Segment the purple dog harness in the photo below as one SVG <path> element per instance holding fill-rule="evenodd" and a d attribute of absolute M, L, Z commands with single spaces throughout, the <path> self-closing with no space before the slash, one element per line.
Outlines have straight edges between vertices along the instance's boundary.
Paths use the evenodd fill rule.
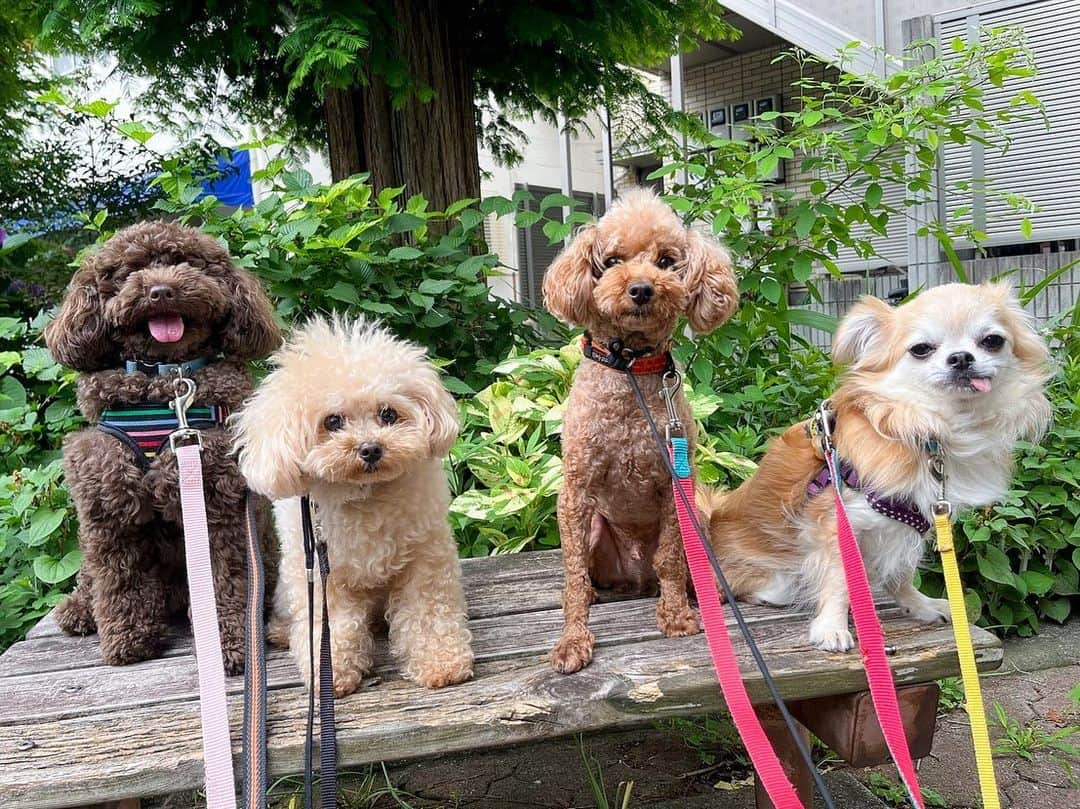
<path fill-rule="evenodd" d="M 872 491 L 863 489 L 855 468 L 845 461 L 841 460 L 839 470 L 842 483 L 854 490 L 862 490 L 871 508 L 880 514 L 907 525 L 924 535 L 932 526 L 913 503 L 909 501 L 883 497 Z M 819 473 L 807 486 L 807 494 L 812 497 L 824 491 L 833 481 L 829 466 L 826 464 Z"/>

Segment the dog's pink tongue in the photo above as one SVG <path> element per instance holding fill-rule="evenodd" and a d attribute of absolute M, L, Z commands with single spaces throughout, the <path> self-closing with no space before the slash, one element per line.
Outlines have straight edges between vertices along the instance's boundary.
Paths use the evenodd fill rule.
<path fill-rule="evenodd" d="M 153 338 L 157 341 L 163 343 L 175 343 L 183 337 L 184 331 L 184 322 L 181 316 L 173 315 L 151 318 L 148 322 L 148 327 Z"/>
<path fill-rule="evenodd" d="M 992 386 L 991 378 L 972 377 L 970 380 L 970 384 L 976 391 L 984 393 L 989 392 Z"/>

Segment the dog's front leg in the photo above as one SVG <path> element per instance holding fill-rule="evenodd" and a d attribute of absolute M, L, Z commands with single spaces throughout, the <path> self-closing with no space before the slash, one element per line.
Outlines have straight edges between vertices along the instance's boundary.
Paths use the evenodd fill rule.
<path fill-rule="evenodd" d="M 465 601 L 456 546 L 447 534 L 420 544 L 418 554 L 394 584 L 388 600 L 389 629 L 392 652 L 402 662 L 402 672 L 408 678 L 428 688 L 437 688 L 462 682 L 472 676 L 473 662 L 470 633 L 467 626 Z"/>
<path fill-rule="evenodd" d="M 819 540 L 819 547 L 808 556 L 804 564 L 804 574 L 807 580 L 815 585 L 818 596 L 815 616 L 809 624 L 809 642 L 822 651 L 841 652 L 850 650 L 855 644 L 848 622 L 850 602 L 843 567 L 834 535 Z"/>
<path fill-rule="evenodd" d="M 592 660 L 595 639 L 588 627 L 589 608 L 593 598 L 593 588 L 589 572 L 589 538 L 594 510 L 581 488 L 564 485 L 559 494 L 557 512 L 564 563 L 565 581 L 563 595 L 564 626 L 560 639 L 550 654 L 550 660 L 556 671 L 566 674 L 578 671 Z M 573 479 L 568 473 L 567 480 Z"/>
<path fill-rule="evenodd" d="M 696 634 L 701 630 L 696 613 L 689 605 L 688 592 L 688 569 L 676 513 L 673 494 L 669 489 L 661 500 L 660 517 L 660 535 L 653 563 L 659 581 L 660 595 L 657 607 L 657 623 L 660 630 L 666 637 L 676 637 Z"/>

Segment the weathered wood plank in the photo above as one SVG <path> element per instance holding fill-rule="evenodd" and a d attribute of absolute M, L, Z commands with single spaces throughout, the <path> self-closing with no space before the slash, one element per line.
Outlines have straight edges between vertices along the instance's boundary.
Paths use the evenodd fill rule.
<path fill-rule="evenodd" d="M 560 604 L 563 575 L 561 550 L 468 559 L 462 559 L 463 579 L 470 617 L 476 618 L 557 608 Z M 51 612 L 27 633 L 26 641 L 65 635 L 55 621 L 54 612 Z M 601 601 L 622 600 L 615 593 L 600 593 Z M 528 588 L 522 588 L 522 583 L 528 583 Z"/>
<path fill-rule="evenodd" d="M 723 708 L 705 644 L 700 637 L 652 640 L 600 648 L 592 665 L 573 676 L 558 675 L 538 656 L 502 659 L 480 664 L 473 682 L 432 692 L 399 680 L 383 683 L 337 702 L 340 759 L 343 766 L 503 745 L 591 730 L 642 725 L 664 716 L 689 715 Z M 33 721 L 0 728 L 0 805 L 16 809 L 61 806 L 190 789 L 200 784 L 202 772 L 196 701 L 191 700 L 118 712 Z M 781 622 L 771 627 L 760 643 L 781 691 L 790 698 L 842 693 L 866 688 L 859 654 L 828 655 L 806 649 L 802 622 Z M 921 682 L 957 673 L 950 627 L 920 627 L 904 621 L 889 621 L 888 634 L 899 650 L 893 660 L 897 683 Z M 306 697 L 300 687 L 273 690 L 269 700 L 270 768 L 276 775 L 300 770 Z M 1002 658 L 1001 644 L 986 631 L 973 630 L 980 668 L 997 668 Z M 743 644 L 735 644 L 751 697 L 764 702 L 766 692 Z M 242 699 L 235 694 L 229 701 L 236 750 Z"/>
<path fill-rule="evenodd" d="M 89 666 L 75 667 L 65 664 L 69 657 L 68 644 L 84 647 L 83 639 L 55 638 L 46 643 L 31 644 L 28 649 L 48 649 L 48 654 L 36 654 L 32 659 L 22 658 L 22 664 L 36 666 L 31 672 L 0 679 L 0 726 L 47 718 L 62 718 L 89 713 L 130 709 L 134 707 L 192 699 L 197 695 L 197 671 L 187 638 L 179 644 L 187 653 L 124 667 Z M 470 621 L 474 652 L 480 662 L 519 656 L 543 655 L 555 644 L 562 627 L 562 610 L 548 610 L 527 616 L 500 616 Z M 596 605 L 591 612 L 591 623 L 601 647 L 660 638 L 655 622 L 655 598 Z M 777 624 L 788 624 L 805 629 L 805 617 L 773 608 L 747 605 L 744 615 L 763 643 Z M 277 688 L 299 685 L 299 674 L 286 650 L 268 649 L 268 687 Z M 376 655 L 377 676 L 387 679 L 396 678 L 385 641 L 379 642 Z M 228 678 L 229 693 L 239 693 L 243 686 L 242 677 Z M 883 616 L 895 615 L 895 608 L 884 611 Z"/>

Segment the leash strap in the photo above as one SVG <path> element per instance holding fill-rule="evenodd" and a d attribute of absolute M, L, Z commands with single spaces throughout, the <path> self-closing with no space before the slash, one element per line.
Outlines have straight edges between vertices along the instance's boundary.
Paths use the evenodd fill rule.
<path fill-rule="evenodd" d="M 327 547 L 314 523 L 310 498 L 304 495 L 301 499 L 301 515 L 304 541 L 305 563 L 308 580 L 309 678 L 310 682 L 304 755 L 305 761 L 305 809 L 313 808 L 313 752 L 315 701 L 315 688 L 319 689 L 319 750 L 320 768 L 319 809 L 335 809 L 337 796 L 336 745 L 331 639 L 326 588 L 329 571 Z M 314 673 L 314 567 L 317 555 L 322 594 L 322 617 L 319 659 L 319 677 L 316 685 Z"/>
<path fill-rule="evenodd" d="M 889 751 L 896 764 L 912 805 L 918 809 L 925 809 L 900 712 L 894 682 L 885 649 L 884 634 L 877 614 L 871 589 L 860 550 L 846 513 L 838 483 L 840 479 L 835 450 L 825 456 L 833 475 L 839 547 L 860 650 L 875 710 Z"/>
<path fill-rule="evenodd" d="M 755 769 L 775 809 L 804 809 L 801 802 L 766 735 L 747 693 L 740 671 L 711 567 L 702 542 L 691 519 L 691 510 L 696 508 L 693 483 L 686 438 L 672 437 L 669 443 L 670 460 L 675 473 L 672 482 L 676 511 L 686 555 L 708 644 L 723 696 Z"/>
<path fill-rule="evenodd" d="M 207 809 L 236 809 L 235 790 L 221 645 L 211 563 L 209 536 L 205 506 L 200 445 L 196 443 L 173 447 L 178 466 L 188 585 L 198 675 L 207 803 Z"/>
<path fill-rule="evenodd" d="M 935 510 L 934 520 L 938 550 L 941 558 L 952 622 L 966 698 L 965 705 L 969 718 L 983 809 L 1000 809 L 1000 802 L 988 733 L 981 687 L 977 669 L 953 539 L 953 533 L 947 507 L 940 512 Z"/>
<path fill-rule="evenodd" d="M 267 695 L 264 613 L 265 583 L 263 562 L 256 519 L 254 494 L 249 491 L 246 499 L 247 593 L 245 648 L 245 682 L 243 748 L 244 752 L 243 805 L 246 809 L 266 809 L 267 778 L 266 759 L 266 729 Z"/>
<path fill-rule="evenodd" d="M 700 521 L 695 506 L 683 485 L 673 486 L 676 502 L 681 502 L 685 511 L 685 519 L 693 529 L 719 587 L 730 606 L 734 620 L 747 645 L 752 658 L 776 707 L 789 731 L 792 740 L 818 791 L 825 809 L 837 809 L 828 787 L 813 760 L 811 752 L 787 706 L 742 613 L 733 591 L 723 572 Z M 681 383 L 681 378 L 676 369 L 663 377 L 661 394 L 665 401 L 669 420 L 666 426 L 667 440 L 661 435 L 635 376 L 631 373 L 625 374 L 667 471 L 673 481 L 678 477 L 670 456 L 669 443 L 672 436 L 683 436 L 682 428 L 673 399 Z M 684 528 L 680 522 L 680 532 Z"/>

